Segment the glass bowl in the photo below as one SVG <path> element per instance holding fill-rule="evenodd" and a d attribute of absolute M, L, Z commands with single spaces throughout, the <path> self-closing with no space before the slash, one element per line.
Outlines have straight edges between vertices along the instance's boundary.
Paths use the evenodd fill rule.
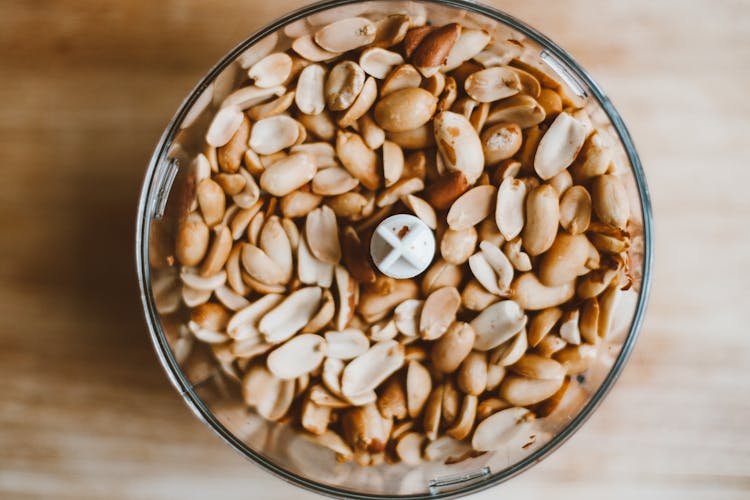
<path fill-rule="evenodd" d="M 651 209 L 644 174 L 630 135 L 614 106 L 592 78 L 564 51 L 540 33 L 503 12 L 469 1 L 358 1 L 336 0 L 311 5 L 288 15 L 261 29 L 227 54 L 193 89 L 167 126 L 148 165 L 138 209 L 136 240 L 137 269 L 142 301 L 153 344 L 166 373 L 192 412 L 234 449 L 263 468 L 296 485 L 328 496 L 352 498 L 448 498 L 475 492 L 503 482 L 546 457 L 577 430 L 600 403 L 621 372 L 633 348 L 644 315 L 650 283 L 653 239 Z M 339 463 L 331 451 L 311 444 L 288 424 L 266 422 L 246 407 L 239 396 L 238 385 L 223 373 L 220 365 L 192 339 L 185 325 L 188 310 L 181 303 L 179 279 L 172 254 L 177 224 L 189 207 L 194 186 L 190 165 L 214 113 L 225 96 L 242 83 L 242 70 L 275 47 L 284 51 L 292 40 L 313 28 L 345 17 L 364 16 L 376 20 L 395 13 L 404 13 L 437 26 L 452 22 L 487 30 L 497 39 L 522 48 L 517 59 L 536 66 L 559 82 L 572 103 L 587 110 L 596 129 L 608 141 L 613 153 L 615 172 L 620 175 L 630 199 L 630 287 L 619 292 L 610 335 L 600 343 L 595 360 L 585 373 L 572 377 L 570 387 L 557 409 L 550 415 L 533 421 L 522 443 L 498 451 L 464 458 L 456 463 L 426 462 L 413 466 L 402 463 L 363 467 L 352 463 Z"/>

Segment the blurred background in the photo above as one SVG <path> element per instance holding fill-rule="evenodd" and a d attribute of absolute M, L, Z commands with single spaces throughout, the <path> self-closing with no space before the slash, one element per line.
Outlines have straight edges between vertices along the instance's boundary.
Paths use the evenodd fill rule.
<path fill-rule="evenodd" d="M 228 50 L 262 25 L 302 3 L 293 1 L 185 0 L 103 2 L 99 0 L 3 0 L 0 4 L 0 334 L 0 498 L 242 498 L 281 499 L 314 497 L 274 478 L 232 452 L 188 411 L 158 365 L 142 315 L 134 268 L 134 221 L 141 180 L 153 148 L 176 107 L 201 76 Z M 603 405 L 570 441 L 536 468 L 474 499 L 515 494 L 519 498 L 624 498 L 737 499 L 750 497 L 750 348 L 750 274 L 747 261 L 750 254 L 750 3 L 746 0 L 561 0 L 496 0 L 491 3 L 541 30 L 573 55 L 603 86 L 627 122 L 643 161 L 654 204 L 656 235 L 655 277 L 646 322 L 630 364 Z"/>

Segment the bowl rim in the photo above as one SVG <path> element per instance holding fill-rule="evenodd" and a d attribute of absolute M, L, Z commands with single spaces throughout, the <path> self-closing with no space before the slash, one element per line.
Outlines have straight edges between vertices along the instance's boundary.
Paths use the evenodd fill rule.
<path fill-rule="evenodd" d="M 537 43 L 563 63 L 586 86 L 610 120 L 624 148 L 634 174 L 643 218 L 643 260 L 642 281 L 635 314 L 625 341 L 613 365 L 599 387 L 590 399 L 565 427 L 544 445 L 520 461 L 487 477 L 481 481 L 450 491 L 435 494 L 389 495 L 361 493 L 316 482 L 289 471 L 267 459 L 247 446 L 220 423 L 197 395 L 176 361 L 159 322 L 153 295 L 150 287 L 149 234 L 152 220 L 149 210 L 149 202 L 157 177 L 157 168 L 164 160 L 183 119 L 196 100 L 217 76 L 242 53 L 264 37 L 288 24 L 318 12 L 350 4 L 362 3 L 364 0 L 325 0 L 298 9 L 279 18 L 259 29 L 230 51 L 204 76 L 183 101 L 163 132 L 149 162 L 139 198 L 136 226 L 136 267 L 143 310 L 155 352 L 169 379 L 193 413 L 235 451 L 285 481 L 314 492 L 332 497 L 368 500 L 391 498 L 415 500 L 453 498 L 478 492 L 495 486 L 521 473 L 548 456 L 572 436 L 591 415 L 611 389 L 630 357 L 643 322 L 651 287 L 654 245 L 652 205 L 641 162 L 632 139 L 622 119 L 609 98 L 589 74 L 564 50 L 540 32 L 501 10 L 470 0 L 414 0 L 415 3 L 439 4 L 481 14 L 511 27 Z"/>

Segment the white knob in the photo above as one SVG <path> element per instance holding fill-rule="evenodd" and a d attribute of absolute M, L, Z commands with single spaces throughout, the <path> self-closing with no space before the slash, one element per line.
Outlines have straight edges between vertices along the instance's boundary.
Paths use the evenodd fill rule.
<path fill-rule="evenodd" d="M 406 214 L 398 214 L 387 218 L 380 223 L 373 234 L 370 245 L 370 251 L 373 262 L 382 273 L 397 279 L 411 278 L 423 272 L 430 265 L 435 253 L 435 240 L 432 231 L 417 217 Z"/>

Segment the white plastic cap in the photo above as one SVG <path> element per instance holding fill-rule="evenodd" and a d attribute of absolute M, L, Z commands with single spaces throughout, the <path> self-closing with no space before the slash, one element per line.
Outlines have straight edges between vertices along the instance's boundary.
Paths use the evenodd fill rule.
<path fill-rule="evenodd" d="M 423 272 L 430 265 L 435 253 L 435 240 L 432 232 L 427 225 L 418 218 L 408 214 L 398 214 L 387 218 L 380 223 L 373 234 L 370 245 L 370 251 L 373 262 L 381 272 L 391 277 L 399 279 L 411 278 Z"/>

